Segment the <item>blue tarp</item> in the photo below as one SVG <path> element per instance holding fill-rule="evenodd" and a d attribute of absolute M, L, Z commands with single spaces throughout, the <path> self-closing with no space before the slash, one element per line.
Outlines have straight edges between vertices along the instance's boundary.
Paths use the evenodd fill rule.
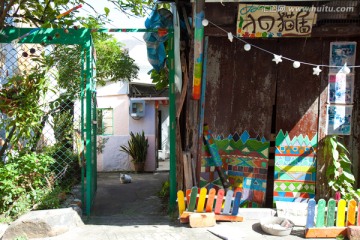
<path fill-rule="evenodd" d="M 149 62 L 158 73 L 164 66 L 166 58 L 166 52 L 164 44 L 168 37 L 168 34 L 161 36 L 156 32 L 149 32 L 144 34 L 144 39 L 147 45 L 147 53 Z M 172 28 L 173 23 L 172 22 L 173 17 L 171 12 L 168 10 L 163 8 L 161 9 L 154 9 L 150 15 L 145 22 L 145 26 L 147 29 L 170 28 Z"/>

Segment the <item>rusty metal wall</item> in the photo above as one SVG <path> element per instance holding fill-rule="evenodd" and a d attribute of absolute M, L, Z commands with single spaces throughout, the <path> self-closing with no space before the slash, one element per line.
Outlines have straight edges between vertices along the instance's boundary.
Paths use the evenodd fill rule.
<path fill-rule="evenodd" d="M 236 132 L 240 133 L 245 130 L 265 136 L 265 138 L 270 139 L 271 130 L 273 105 L 276 104 L 276 133 L 281 129 L 290 133 L 290 137 L 301 134 L 308 135 L 310 139 L 318 132 L 320 148 L 322 139 L 325 135 L 328 69 L 323 68 L 320 76 L 313 75 L 313 67 L 303 65 L 298 69 L 294 69 L 291 62 L 285 60 L 277 66 L 272 60 L 273 56 L 267 53 L 254 49 L 247 52 L 243 50 L 243 43 L 235 39 L 232 43 L 225 37 L 209 37 L 206 95 L 205 119 L 214 134 L 221 134 L 225 137 Z M 250 42 L 265 49 L 296 60 L 318 64 L 329 64 L 330 41 L 359 41 L 359 38 L 288 38 L 286 39 L 275 39 L 251 40 Z M 352 130 L 352 135 L 345 138 L 350 151 L 355 176 L 359 180 L 360 126 L 360 70 L 356 68 Z M 320 193 L 325 191 L 326 179 L 324 178 L 327 165 L 320 155 L 317 159 L 318 177 L 317 188 Z M 358 44 L 356 64 L 360 65 L 360 48 Z"/>
<path fill-rule="evenodd" d="M 214 134 L 221 134 L 226 136 L 235 132 L 241 133 L 246 130 L 250 132 L 262 135 L 269 140 L 271 131 L 271 120 L 273 104 L 275 103 L 275 90 L 276 70 L 269 54 L 254 49 L 248 52 L 243 49 L 244 44 L 239 41 L 230 42 L 227 38 L 219 37 L 209 37 L 206 93 L 205 120 Z M 274 40 L 265 41 L 257 40 L 253 40 L 254 44 L 261 46 L 270 50 L 274 50 Z"/>
<path fill-rule="evenodd" d="M 276 133 L 281 130 L 289 132 L 290 137 L 296 136 L 300 134 L 309 136 L 309 140 L 317 133 L 318 129 L 319 95 L 322 91 L 320 87 L 322 73 L 320 76 L 313 75 L 313 66 L 302 65 L 296 69 L 292 66 L 293 62 L 284 60 L 276 66 L 274 62 L 271 63 L 278 69 L 277 81 L 276 110 Z M 309 38 L 289 38 L 287 39 L 281 38 L 278 43 L 279 49 L 278 54 L 299 61 L 321 64 L 322 60 L 322 55 L 321 50 L 322 46 L 322 42 L 317 39 Z"/>

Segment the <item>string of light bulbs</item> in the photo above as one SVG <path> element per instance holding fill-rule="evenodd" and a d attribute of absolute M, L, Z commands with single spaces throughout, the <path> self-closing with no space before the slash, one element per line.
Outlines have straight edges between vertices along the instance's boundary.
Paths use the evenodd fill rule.
<path fill-rule="evenodd" d="M 252 47 L 267 53 L 273 55 L 273 57 L 272 61 L 273 61 L 277 64 L 278 64 L 283 61 L 283 59 L 293 62 L 293 66 L 294 68 L 298 68 L 302 65 L 300 64 L 306 65 L 313 66 L 313 75 L 319 75 L 322 70 L 320 67 L 337 68 L 341 66 L 328 65 L 320 64 L 316 64 L 300 61 L 295 60 L 281 55 L 276 54 L 272 52 L 260 47 L 253 44 L 251 44 L 241 38 L 238 37 L 233 35 L 232 32 L 229 32 L 212 22 L 207 19 L 203 19 L 201 24 L 205 27 L 209 25 L 209 23 L 227 34 L 229 41 L 232 42 L 234 38 L 244 43 L 244 50 L 246 51 L 250 51 Z M 343 67 L 341 67 L 340 72 L 347 74 L 351 73 L 351 68 L 356 68 L 360 67 L 360 65 L 349 66 L 348 67 L 346 62 Z"/>

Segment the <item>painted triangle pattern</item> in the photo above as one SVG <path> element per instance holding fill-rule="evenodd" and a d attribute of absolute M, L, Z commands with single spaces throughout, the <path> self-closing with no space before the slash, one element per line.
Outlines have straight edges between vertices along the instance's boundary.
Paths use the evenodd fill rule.
<path fill-rule="evenodd" d="M 274 178 L 274 202 L 279 201 L 297 202 L 308 201 L 309 198 L 315 197 L 316 168 L 317 133 L 314 135 L 312 139 L 301 134 L 290 139 L 288 132 L 284 133 L 281 129 L 276 138 Z"/>
<path fill-rule="evenodd" d="M 252 207 L 262 207 L 265 202 L 266 185 L 268 165 L 269 148 L 270 142 L 264 137 L 257 136 L 252 138 L 247 130 L 241 134 L 237 133 L 233 134 L 229 134 L 225 139 L 221 134 L 213 138 L 217 147 L 222 160 L 222 166 L 225 170 L 234 192 L 238 191 L 242 191 L 242 197 L 240 203 L 241 206 Z M 201 176 L 200 187 L 214 188 L 218 190 L 222 185 L 213 163 L 212 157 L 207 146 L 203 145 Z"/>

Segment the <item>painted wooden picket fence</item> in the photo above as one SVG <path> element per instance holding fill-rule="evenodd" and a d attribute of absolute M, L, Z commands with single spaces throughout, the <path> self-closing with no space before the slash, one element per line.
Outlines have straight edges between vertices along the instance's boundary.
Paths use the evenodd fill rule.
<path fill-rule="evenodd" d="M 207 188 L 203 188 L 199 189 L 196 186 L 191 189 L 186 190 L 186 197 L 182 190 L 177 191 L 177 199 L 180 218 L 180 222 L 184 223 L 188 222 L 189 216 L 193 213 L 214 212 L 217 221 L 243 221 L 243 217 L 237 216 L 240 204 L 241 192 L 236 192 L 234 198 L 234 194 L 233 190 L 228 190 L 225 195 L 224 189 L 219 189 L 217 193 L 215 189 L 211 188 L 208 193 Z"/>
<path fill-rule="evenodd" d="M 360 212 L 360 202 L 358 205 L 355 200 L 351 200 L 347 202 L 343 199 L 340 199 L 337 204 L 333 198 L 329 200 L 326 207 L 326 202 L 324 199 L 320 199 L 316 208 L 316 203 L 314 199 L 310 199 L 308 205 L 308 209 L 305 238 L 334 238 L 341 235 L 346 236 L 348 226 L 360 226 L 360 214 L 355 214 Z"/>

